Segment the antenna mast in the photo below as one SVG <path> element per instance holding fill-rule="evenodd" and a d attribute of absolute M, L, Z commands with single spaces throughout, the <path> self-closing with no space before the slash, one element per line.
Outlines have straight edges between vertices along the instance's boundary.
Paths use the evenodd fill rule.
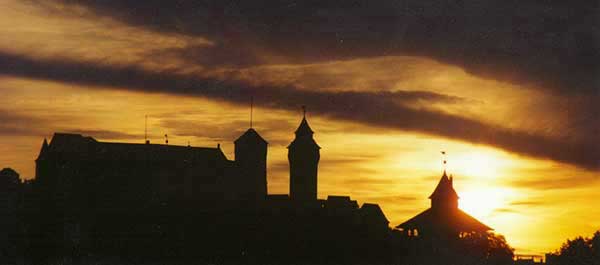
<path fill-rule="evenodd" d="M 144 138 L 145 141 L 143 142 L 148 143 L 147 134 L 147 121 L 148 115 L 145 115 L 145 131 L 144 137 L 145 139 Z"/>
<path fill-rule="evenodd" d="M 250 128 L 253 128 L 253 96 L 251 97 L 250 108 Z"/>

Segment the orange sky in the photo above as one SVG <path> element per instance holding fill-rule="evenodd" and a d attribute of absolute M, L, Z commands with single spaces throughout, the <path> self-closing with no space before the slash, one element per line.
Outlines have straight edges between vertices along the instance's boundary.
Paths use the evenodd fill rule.
<path fill-rule="evenodd" d="M 448 171 L 454 175 L 461 208 L 504 235 L 517 252 L 540 254 L 558 248 L 563 241 L 578 235 L 589 235 L 600 227 L 600 209 L 596 208 L 600 179 L 598 170 L 542 155 L 531 155 L 498 145 L 416 129 L 391 128 L 383 124 L 372 124 L 352 117 L 361 115 L 362 110 L 349 107 L 344 115 L 329 114 L 324 107 L 311 113 L 311 101 L 283 107 L 279 104 L 257 104 L 254 114 L 256 130 L 270 143 L 268 153 L 268 193 L 287 193 L 289 180 L 285 147 L 292 139 L 293 133 L 301 118 L 300 105 L 308 105 L 308 118 L 318 143 L 322 147 L 319 171 L 319 197 L 347 194 L 361 202 L 379 203 L 393 226 L 428 208 L 427 198 L 442 174 L 440 150 L 448 151 Z M 191 46 L 210 47 L 215 44 L 208 38 L 153 31 L 94 14 L 81 6 L 69 7 L 48 1 L 38 5 L 28 1 L 2 0 L 0 4 L 0 52 L 39 60 L 66 60 L 114 66 L 134 66 L 153 73 L 173 72 L 180 74 L 240 82 L 256 88 L 293 86 L 296 90 L 320 93 L 358 92 L 375 93 L 387 92 L 426 95 L 409 101 L 399 97 L 399 104 L 411 111 L 438 113 L 476 121 L 486 125 L 552 139 L 570 138 L 574 134 L 565 128 L 574 118 L 572 109 L 586 99 L 575 95 L 565 100 L 563 95 L 548 94 L 525 85 L 475 75 L 459 67 L 422 56 L 398 55 L 304 63 L 285 62 L 285 56 L 256 48 L 257 56 L 270 63 L 236 68 L 209 68 L 160 51 Z M 56 131 L 79 132 L 105 141 L 143 142 L 144 115 L 148 115 L 149 134 L 152 142 L 163 142 L 162 135 L 167 134 L 172 145 L 214 146 L 219 142 L 229 158 L 233 159 L 233 142 L 248 126 L 249 111 L 247 102 L 219 97 L 162 91 L 149 92 L 124 86 L 74 82 L 42 77 L 0 73 L 0 136 L 0 167 L 13 167 L 26 179 L 34 176 L 34 160 L 44 138 Z M 445 124 L 429 124 L 427 128 L 436 127 L 443 131 Z M 429 95 L 444 95 L 443 99 L 431 99 Z"/>

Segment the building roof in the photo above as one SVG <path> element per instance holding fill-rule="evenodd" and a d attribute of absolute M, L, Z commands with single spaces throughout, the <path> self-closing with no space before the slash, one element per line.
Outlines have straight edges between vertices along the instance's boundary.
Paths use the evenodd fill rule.
<path fill-rule="evenodd" d="M 57 154 L 67 157 L 79 159 L 125 160 L 150 160 L 159 161 L 164 160 L 168 161 L 183 160 L 211 160 L 228 161 L 220 148 L 194 147 L 156 144 L 100 142 L 91 137 L 86 137 L 79 134 L 55 133 L 47 149 L 48 153 Z"/>
<path fill-rule="evenodd" d="M 313 133 L 314 133 L 308 124 L 308 123 L 305 117 L 304 116 L 298 128 L 295 132 L 296 137 L 295 138 L 288 146 L 288 148 L 294 148 L 298 146 L 307 147 L 316 149 L 320 149 L 321 148 L 316 142 L 313 137 Z"/>
<path fill-rule="evenodd" d="M 385 215 L 381 209 L 378 204 L 366 203 L 365 203 L 361 206 L 360 211 L 363 218 L 373 218 L 378 219 L 378 220 L 387 224 L 389 222 Z"/>
<path fill-rule="evenodd" d="M 298 136 L 307 135 L 311 135 L 314 133 L 310 127 L 305 117 L 304 116 L 299 126 L 295 132 L 296 135 Z"/>
<path fill-rule="evenodd" d="M 43 158 L 49 147 L 48 143 L 46 138 L 44 138 L 44 140 L 38 156 L 36 160 L 43 159 Z"/>
<path fill-rule="evenodd" d="M 246 132 L 242 134 L 239 138 L 234 141 L 234 143 L 238 144 L 239 143 L 246 143 L 250 142 L 253 143 L 257 142 L 267 144 L 269 143 L 257 133 L 253 128 L 249 128 Z"/>
<path fill-rule="evenodd" d="M 459 198 L 457 194 L 457 193 L 453 187 L 452 179 L 447 177 L 446 171 L 444 171 L 443 175 L 437 185 L 434 191 L 429 197 L 431 199 L 438 198 L 457 199 Z"/>
<path fill-rule="evenodd" d="M 330 195 L 326 198 L 328 199 L 325 201 L 325 206 L 328 208 L 349 208 L 354 209 L 358 208 L 358 204 L 356 200 L 351 200 L 350 196 L 342 196 Z"/>
<path fill-rule="evenodd" d="M 430 208 L 396 227 L 396 228 L 411 229 L 424 229 L 431 230 L 449 228 L 457 230 L 461 232 L 486 232 L 484 231 L 494 230 L 461 210 L 457 208 L 450 211 L 444 210 L 435 210 Z"/>

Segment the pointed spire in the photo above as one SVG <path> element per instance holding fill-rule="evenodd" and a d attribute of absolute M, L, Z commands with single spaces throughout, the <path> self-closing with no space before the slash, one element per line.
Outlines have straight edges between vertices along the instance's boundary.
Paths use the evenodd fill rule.
<path fill-rule="evenodd" d="M 296 135 L 299 136 L 310 136 L 314 133 L 310 127 L 306 119 L 306 107 L 304 106 L 302 106 L 303 114 L 303 118 L 300 125 L 299 126 L 295 132 Z"/>
<path fill-rule="evenodd" d="M 451 177 L 449 178 L 446 172 L 446 170 L 444 170 L 444 172 L 434 191 L 428 198 L 432 199 L 436 197 L 453 198 L 458 198 L 458 196 L 456 192 L 453 187 L 453 181 Z"/>
<path fill-rule="evenodd" d="M 306 106 L 304 105 L 302 107 L 303 113 L 303 117 L 305 120 L 306 116 Z"/>

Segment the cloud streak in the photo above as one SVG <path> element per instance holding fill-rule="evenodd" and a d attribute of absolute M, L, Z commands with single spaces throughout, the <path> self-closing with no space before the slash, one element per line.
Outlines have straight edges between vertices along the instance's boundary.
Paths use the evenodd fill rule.
<path fill-rule="evenodd" d="M 0 53 L 0 73 L 8 75 L 80 84 L 93 87 L 116 88 L 145 92 L 166 93 L 203 97 L 240 104 L 246 104 L 249 97 L 254 96 L 256 103 L 268 108 L 295 110 L 301 105 L 308 105 L 311 112 L 335 119 L 358 122 L 383 128 L 398 129 L 434 135 L 481 144 L 494 146 L 525 155 L 573 164 L 590 169 L 597 169 L 600 165 L 600 145 L 596 142 L 563 141 L 516 130 L 510 130 L 438 111 L 407 107 L 411 100 L 444 100 L 446 96 L 428 92 L 363 92 L 349 91 L 337 92 L 301 90 L 293 87 L 256 86 L 238 81 L 200 77 L 197 75 L 163 71 L 158 72 L 145 70 L 134 66 L 115 66 L 56 59 L 34 59 L 12 54 Z"/>
<path fill-rule="evenodd" d="M 423 56 L 458 66 L 478 75 L 523 84 L 567 94 L 598 94 L 600 63 L 600 39 L 597 33 L 600 29 L 600 5 L 595 1 L 582 0 L 567 2 L 554 1 L 514 0 L 444 2 L 415 0 L 398 1 L 386 0 L 370 2 L 328 0 L 320 1 L 279 1 L 267 0 L 243 2 L 230 0 L 208 1 L 179 1 L 175 4 L 167 4 L 163 1 L 147 1 L 141 6 L 137 0 L 78 1 L 66 0 L 37 0 L 36 2 L 63 2 L 66 6 L 85 7 L 92 14 L 111 17 L 125 23 L 164 33 L 176 33 L 209 38 L 216 44 L 208 49 L 182 49 L 181 57 L 190 58 L 209 67 L 253 65 L 275 63 L 301 63 L 396 55 Z"/>

